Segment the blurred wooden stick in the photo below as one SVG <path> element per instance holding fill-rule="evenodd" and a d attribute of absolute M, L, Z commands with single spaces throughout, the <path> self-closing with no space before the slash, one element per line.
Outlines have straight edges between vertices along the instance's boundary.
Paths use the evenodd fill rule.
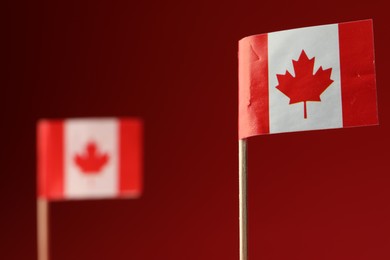
<path fill-rule="evenodd" d="M 39 198 L 37 200 L 37 237 L 38 245 L 37 243 L 38 249 L 38 260 L 49 260 L 49 201 L 45 199 Z"/>
<path fill-rule="evenodd" d="M 240 260 L 248 260 L 247 253 L 247 143 L 245 139 L 241 139 L 239 142 L 239 244 Z"/>

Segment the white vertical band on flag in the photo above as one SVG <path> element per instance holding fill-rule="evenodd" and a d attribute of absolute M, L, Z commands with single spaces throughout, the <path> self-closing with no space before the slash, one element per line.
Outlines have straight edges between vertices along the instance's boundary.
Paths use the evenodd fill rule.
<path fill-rule="evenodd" d="M 268 34 L 269 90 L 270 133 L 298 131 L 331 128 L 338 128 L 343 127 L 341 93 L 339 48 L 338 29 L 338 24 L 303 28 L 271 33 Z M 304 119 L 304 107 L 303 102 L 293 104 L 289 104 L 289 98 L 276 88 L 278 84 L 277 74 L 285 74 L 287 70 L 294 76 L 293 60 L 298 60 L 303 49 L 311 60 L 314 56 L 315 60 L 313 75 L 318 70 L 321 65 L 324 70 L 332 67 L 331 78 L 334 82 L 325 90 L 321 96 L 321 102 L 307 102 L 307 109 L 308 117 Z"/>
<path fill-rule="evenodd" d="M 68 198 L 101 197 L 115 197 L 118 193 L 118 152 L 119 148 L 118 135 L 118 121 L 115 119 L 90 119 L 86 120 L 80 119 L 74 119 L 72 120 L 66 120 L 64 126 L 64 168 L 64 197 Z M 109 158 L 99 174 L 87 174 L 82 172 L 80 168 L 75 162 L 75 155 L 84 153 L 89 142 L 95 142 L 100 153 L 108 154 Z"/>

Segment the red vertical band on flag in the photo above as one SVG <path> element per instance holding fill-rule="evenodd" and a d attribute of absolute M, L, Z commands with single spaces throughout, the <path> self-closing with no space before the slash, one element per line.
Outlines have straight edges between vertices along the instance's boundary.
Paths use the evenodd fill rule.
<path fill-rule="evenodd" d="M 345 23 L 339 24 L 340 67 L 341 75 L 342 102 L 343 112 L 343 127 L 378 124 L 375 75 L 374 50 L 372 20 L 365 20 L 365 21 Z"/>
<path fill-rule="evenodd" d="M 63 198 L 64 190 L 64 170 L 63 149 L 64 145 L 63 136 L 63 121 L 39 121 L 37 129 L 37 171 L 38 197 L 50 199 L 56 199 Z"/>
<path fill-rule="evenodd" d="M 142 125 L 141 121 L 133 119 L 121 119 L 119 123 L 119 190 L 120 196 L 135 197 L 141 196 L 142 188 L 143 155 L 143 149 L 142 144 L 143 140 L 142 131 Z"/>
<path fill-rule="evenodd" d="M 239 51 L 238 55 L 239 61 L 239 123 L 238 129 L 239 133 L 239 139 L 241 139 L 256 135 L 265 134 L 269 133 L 269 108 L 268 85 L 268 36 L 266 33 L 261 35 L 249 36 L 239 41 Z"/>

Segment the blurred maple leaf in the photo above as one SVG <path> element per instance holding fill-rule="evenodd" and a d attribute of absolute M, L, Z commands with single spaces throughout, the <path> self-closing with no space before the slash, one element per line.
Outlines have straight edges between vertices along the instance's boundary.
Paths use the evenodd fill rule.
<path fill-rule="evenodd" d="M 88 174 L 92 174 L 99 173 L 104 165 L 108 162 L 109 158 L 108 154 L 101 154 L 98 150 L 97 144 L 95 142 L 91 142 L 86 145 L 84 153 L 80 155 L 76 154 L 74 157 L 74 161 L 80 168 L 82 172 Z"/>
<path fill-rule="evenodd" d="M 309 59 L 303 49 L 297 61 L 293 60 L 293 65 L 295 73 L 295 77 L 292 76 L 289 71 L 286 71 L 285 75 L 276 74 L 279 84 L 276 88 L 288 97 L 290 98 L 289 104 L 293 104 L 301 102 L 304 102 L 304 117 L 306 120 L 307 116 L 306 101 L 321 101 L 320 96 L 334 81 L 329 77 L 331 76 L 332 68 L 323 70 L 322 65 L 313 76 L 315 58 Z"/>

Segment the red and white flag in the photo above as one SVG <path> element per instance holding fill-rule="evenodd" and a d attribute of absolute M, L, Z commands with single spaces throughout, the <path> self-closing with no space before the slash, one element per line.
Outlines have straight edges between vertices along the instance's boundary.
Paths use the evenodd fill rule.
<path fill-rule="evenodd" d="M 38 190 L 38 197 L 49 199 L 73 199 L 96 198 L 139 197 L 142 190 L 142 124 L 138 119 L 118 119 L 114 118 L 96 119 L 85 119 L 49 120 L 39 121 L 37 130 Z"/>
<path fill-rule="evenodd" d="M 239 41 L 239 138 L 241 139 L 256 135 L 286 132 L 347 127 L 378 124 L 375 76 L 374 51 L 372 20 L 360 21 L 303 28 L 250 36 Z"/>

